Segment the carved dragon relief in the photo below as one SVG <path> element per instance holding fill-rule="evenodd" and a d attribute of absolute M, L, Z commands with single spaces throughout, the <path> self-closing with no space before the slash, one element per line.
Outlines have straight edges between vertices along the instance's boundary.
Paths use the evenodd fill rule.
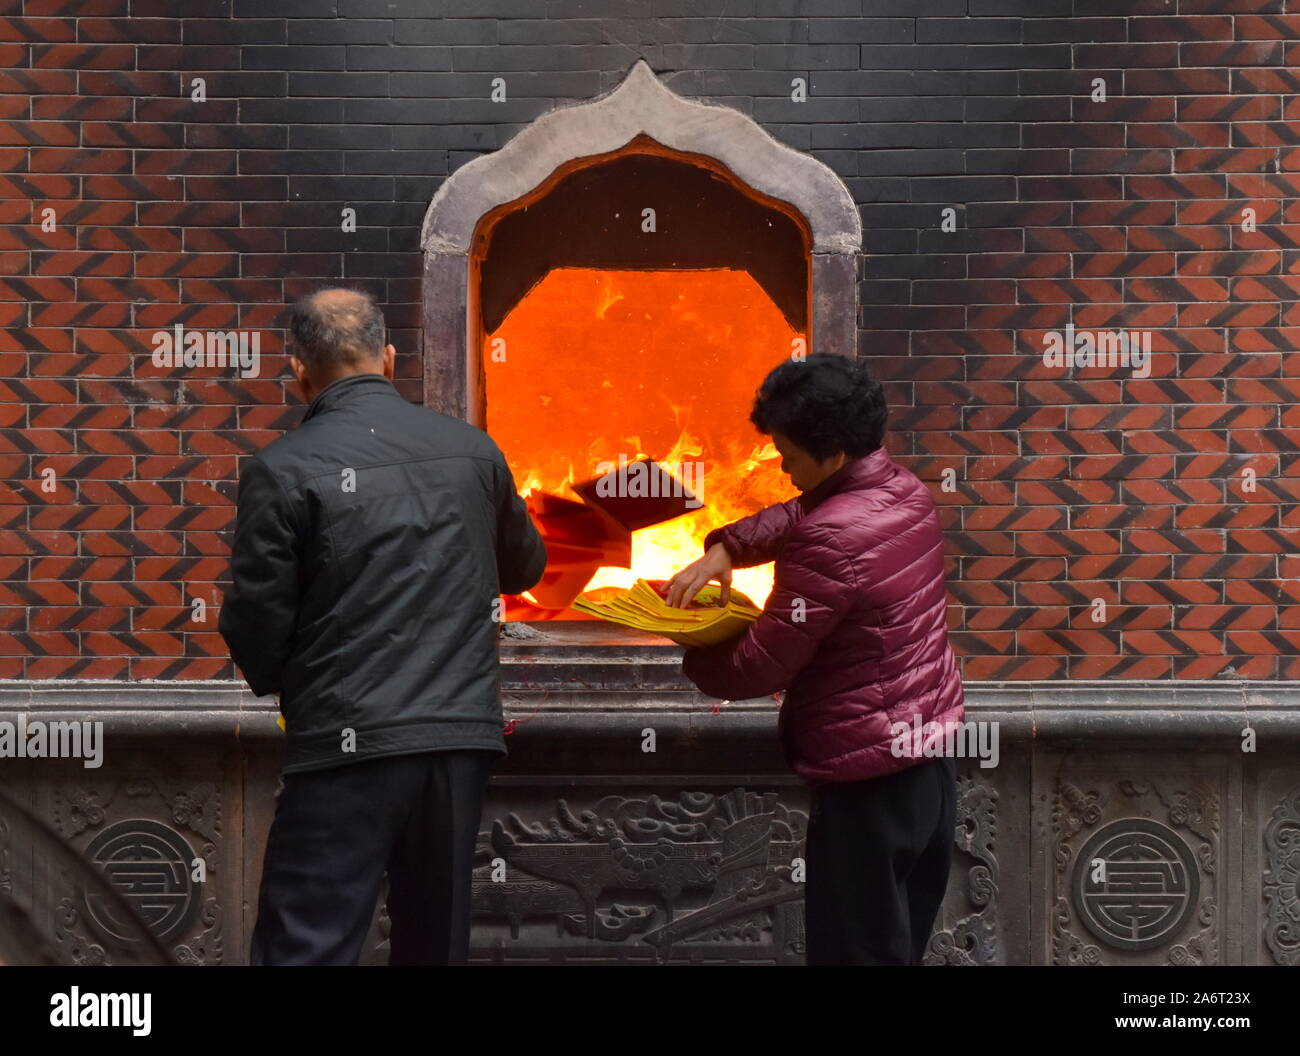
<path fill-rule="evenodd" d="M 544 917 L 554 921 L 557 957 L 604 944 L 623 944 L 633 939 L 648 944 L 661 962 L 708 947 L 711 958 L 796 962 L 803 955 L 802 889 L 792 876 L 806 831 L 807 813 L 785 807 L 777 792 L 751 792 L 739 787 L 725 794 L 685 791 L 675 798 L 606 796 L 588 809 L 577 809 L 561 798 L 552 817 L 532 822 L 513 812 L 495 820 L 481 840 L 474 881 L 475 911 L 480 918 L 504 919 L 514 940 L 527 920 Z"/>

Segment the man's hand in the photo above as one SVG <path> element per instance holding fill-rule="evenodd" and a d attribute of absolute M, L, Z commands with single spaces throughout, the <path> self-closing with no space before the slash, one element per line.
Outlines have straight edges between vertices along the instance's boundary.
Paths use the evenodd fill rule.
<path fill-rule="evenodd" d="M 666 597 L 667 604 L 672 607 L 685 608 L 709 581 L 717 580 L 721 587 L 721 600 L 724 605 L 729 602 L 732 573 L 731 557 L 722 543 L 715 543 L 702 558 L 676 573 L 669 581 Z"/>

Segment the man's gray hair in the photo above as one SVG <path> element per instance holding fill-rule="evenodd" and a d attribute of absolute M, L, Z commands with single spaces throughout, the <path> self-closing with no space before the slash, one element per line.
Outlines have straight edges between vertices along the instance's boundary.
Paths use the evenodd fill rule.
<path fill-rule="evenodd" d="M 293 307 L 289 323 L 297 357 L 313 370 L 326 369 L 336 366 L 362 366 L 382 356 L 385 345 L 385 322 L 372 297 L 364 291 L 340 288 L 321 289 L 298 300 Z"/>

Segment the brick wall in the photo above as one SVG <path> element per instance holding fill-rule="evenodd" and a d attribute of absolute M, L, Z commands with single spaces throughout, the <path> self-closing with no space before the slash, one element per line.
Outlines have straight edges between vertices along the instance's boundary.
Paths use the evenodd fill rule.
<path fill-rule="evenodd" d="M 285 304 L 325 281 L 367 287 L 385 306 L 404 394 L 420 398 L 420 218 L 443 177 L 560 102 L 586 99 L 613 85 L 642 57 L 679 93 L 731 104 L 839 171 L 861 205 L 867 254 L 860 327 L 890 391 L 897 456 L 932 485 L 948 531 L 952 626 L 967 678 L 1283 678 L 1300 676 L 1299 514 L 1300 358 L 1300 0 L 212 0 L 0 0 L 0 678 L 234 678 L 214 621 L 194 622 L 193 598 L 219 602 L 240 460 L 300 419 L 282 346 Z M 153 366 L 151 334 L 175 326 L 260 332 L 262 376 Z M 1111 368 L 1056 369 L 1042 363 L 1043 333 L 1066 327 L 1151 331 L 1151 377 Z M 808 102 L 790 101 L 791 78 L 808 78 Z M 488 101 L 495 76 L 507 79 L 508 102 Z M 344 207 L 357 210 L 355 234 L 339 229 Z"/>

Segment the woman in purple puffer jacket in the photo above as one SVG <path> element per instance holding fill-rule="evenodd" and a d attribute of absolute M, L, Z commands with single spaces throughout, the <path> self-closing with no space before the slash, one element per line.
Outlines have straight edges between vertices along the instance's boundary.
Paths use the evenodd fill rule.
<path fill-rule="evenodd" d="M 750 419 L 761 432 L 770 435 L 800 496 L 713 531 L 705 539 L 706 556 L 672 577 L 668 602 L 684 606 L 711 579 L 729 590 L 731 570 L 775 561 L 775 585 L 762 614 L 737 640 L 685 652 L 684 672 L 704 693 L 727 700 L 755 698 L 786 690 L 777 723 L 788 764 L 811 788 L 811 805 L 805 855 L 807 960 L 809 964 L 920 964 L 946 890 L 955 828 L 956 775 L 953 757 L 911 750 L 914 738 L 898 736 L 899 729 L 945 730 L 963 721 L 963 687 L 947 634 L 942 531 L 929 490 L 913 473 L 895 463 L 882 445 L 887 413 L 882 389 L 863 360 L 819 353 L 777 366 L 761 385 Z"/>

